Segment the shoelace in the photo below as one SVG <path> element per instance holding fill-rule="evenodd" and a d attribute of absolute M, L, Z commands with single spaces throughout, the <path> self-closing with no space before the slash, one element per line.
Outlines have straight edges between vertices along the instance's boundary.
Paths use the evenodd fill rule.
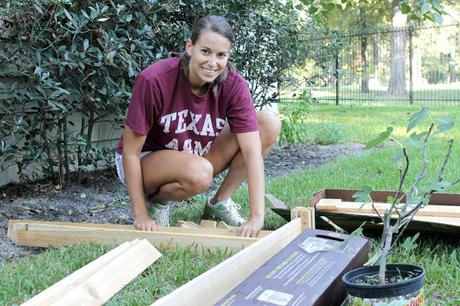
<path fill-rule="evenodd" d="M 232 218 L 238 219 L 242 219 L 242 218 L 239 214 L 239 210 L 241 209 L 241 205 L 234 202 L 230 199 L 227 203 L 228 203 L 228 209 Z"/>

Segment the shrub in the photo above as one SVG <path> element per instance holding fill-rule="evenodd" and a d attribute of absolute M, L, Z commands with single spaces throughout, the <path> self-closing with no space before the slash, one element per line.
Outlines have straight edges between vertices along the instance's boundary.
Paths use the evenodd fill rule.
<path fill-rule="evenodd" d="M 345 133 L 343 131 L 341 127 L 333 123 L 324 123 L 316 125 L 310 130 L 311 136 L 311 142 L 318 144 L 327 145 L 336 144 L 344 141 L 345 137 Z"/>
<path fill-rule="evenodd" d="M 281 130 L 279 138 L 279 143 L 283 145 L 284 143 L 289 145 L 303 143 L 307 142 L 309 134 L 309 132 L 306 121 L 308 116 L 311 111 L 311 105 L 313 101 L 309 92 L 304 90 L 300 96 L 299 102 L 294 102 L 288 106 L 281 120 Z"/>

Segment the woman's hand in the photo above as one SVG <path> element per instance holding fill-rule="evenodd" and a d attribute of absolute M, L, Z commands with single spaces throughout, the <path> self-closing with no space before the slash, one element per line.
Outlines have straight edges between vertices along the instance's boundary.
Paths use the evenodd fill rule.
<path fill-rule="evenodd" d="M 153 231 L 157 230 L 157 226 L 154 220 L 151 219 L 150 216 L 146 215 L 141 215 L 143 216 L 135 217 L 134 220 L 134 225 L 137 230 L 148 231 Z"/>
<path fill-rule="evenodd" d="M 261 216 L 253 216 L 244 224 L 238 228 L 237 227 L 236 233 L 238 236 L 245 237 L 256 237 L 257 233 L 262 229 L 264 222 L 264 217 L 263 215 Z"/>

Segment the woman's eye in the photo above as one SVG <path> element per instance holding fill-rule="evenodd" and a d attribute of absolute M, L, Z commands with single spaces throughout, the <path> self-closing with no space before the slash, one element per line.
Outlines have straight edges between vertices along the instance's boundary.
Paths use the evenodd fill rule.
<path fill-rule="evenodd" d="M 219 53 L 217 56 L 219 57 L 217 58 L 224 59 L 226 58 L 226 54 L 224 53 Z"/>
<path fill-rule="evenodd" d="M 203 54 L 209 54 L 209 50 L 205 49 L 203 49 L 201 50 Z"/>

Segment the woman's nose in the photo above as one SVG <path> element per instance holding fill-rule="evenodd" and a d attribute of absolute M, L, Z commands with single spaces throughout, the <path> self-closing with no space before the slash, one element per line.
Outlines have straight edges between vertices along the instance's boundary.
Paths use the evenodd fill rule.
<path fill-rule="evenodd" d="M 215 55 L 211 55 L 208 60 L 208 64 L 214 66 L 216 63 L 216 57 Z"/>

